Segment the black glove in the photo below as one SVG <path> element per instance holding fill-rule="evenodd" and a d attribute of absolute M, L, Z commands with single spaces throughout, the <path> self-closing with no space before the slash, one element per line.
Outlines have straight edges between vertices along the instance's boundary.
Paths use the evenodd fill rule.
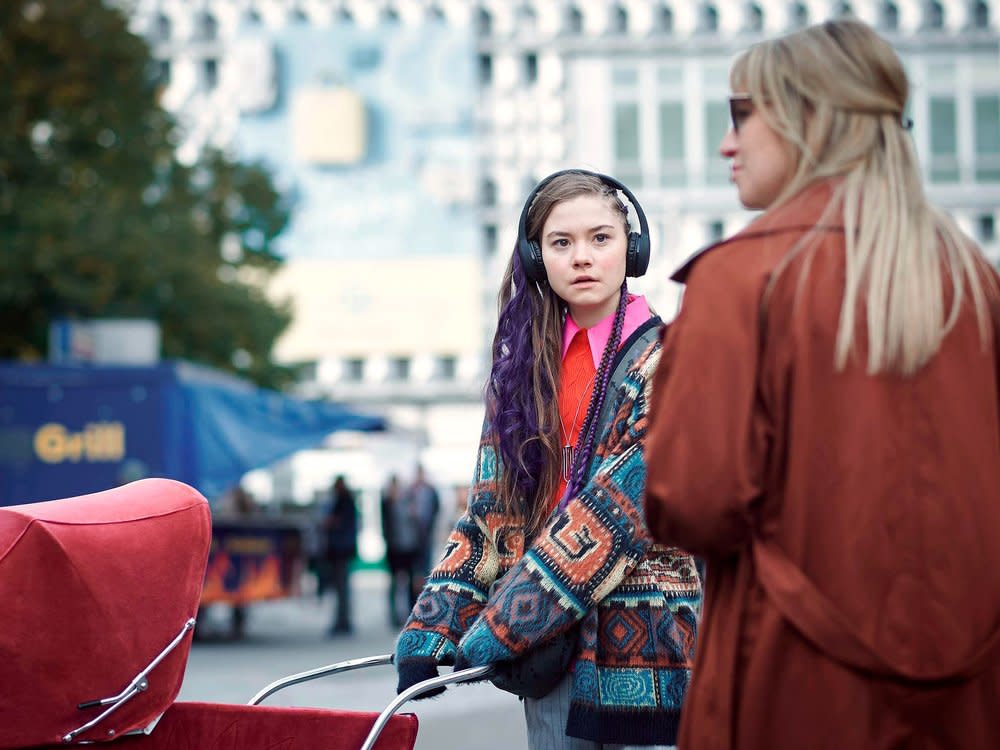
<path fill-rule="evenodd" d="M 475 666 L 486 666 L 484 665 L 474 665 L 468 662 L 464 654 L 460 650 L 455 660 L 454 670 L 458 671 L 471 668 Z M 490 679 L 490 675 L 488 674 L 471 680 L 467 680 L 464 684 L 471 684 L 484 681 Z M 495 671 L 497 666 L 495 663 L 493 666 Z"/>
<path fill-rule="evenodd" d="M 396 664 L 398 675 L 397 695 L 418 683 L 438 676 L 438 664 L 435 659 L 428 657 L 412 657 L 399 660 Z M 446 688 L 443 686 L 414 697 L 414 700 L 433 697 L 444 692 Z"/>

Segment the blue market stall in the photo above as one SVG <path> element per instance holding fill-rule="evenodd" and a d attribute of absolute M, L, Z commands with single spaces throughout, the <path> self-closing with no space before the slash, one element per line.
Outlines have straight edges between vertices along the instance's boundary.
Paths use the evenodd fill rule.
<path fill-rule="evenodd" d="M 303 400 L 260 388 L 222 372 L 179 360 L 146 367 L 0 364 L 0 506 L 92 493 L 147 476 L 167 477 L 187 483 L 213 499 L 236 484 L 246 472 L 270 464 L 297 451 L 321 444 L 325 437 L 338 430 L 384 430 L 384 420 L 326 402 Z"/>

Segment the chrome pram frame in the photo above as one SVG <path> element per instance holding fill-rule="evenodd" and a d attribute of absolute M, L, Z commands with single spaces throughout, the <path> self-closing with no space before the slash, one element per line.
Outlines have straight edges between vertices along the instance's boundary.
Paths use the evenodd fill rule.
<path fill-rule="evenodd" d="M 493 666 L 484 666 L 455 671 L 420 682 L 403 691 L 380 713 L 360 750 L 372 750 L 382 731 L 390 719 L 407 702 L 433 690 L 451 685 L 488 679 L 493 672 Z M 393 665 L 393 654 L 383 654 L 348 660 L 286 676 L 267 685 L 251 698 L 247 705 L 252 706 L 260 705 L 264 699 L 285 688 L 335 674 L 376 666 Z"/>

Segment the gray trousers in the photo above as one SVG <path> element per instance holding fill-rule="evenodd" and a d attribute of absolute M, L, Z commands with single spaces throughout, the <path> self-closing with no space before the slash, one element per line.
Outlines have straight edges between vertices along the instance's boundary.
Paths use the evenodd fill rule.
<path fill-rule="evenodd" d="M 674 746 L 643 746 L 612 744 L 604 744 L 567 736 L 565 730 L 569 712 L 572 687 L 572 673 L 568 673 L 550 694 L 540 699 L 525 698 L 523 702 L 526 720 L 529 750 L 641 750 L 674 750 Z"/>

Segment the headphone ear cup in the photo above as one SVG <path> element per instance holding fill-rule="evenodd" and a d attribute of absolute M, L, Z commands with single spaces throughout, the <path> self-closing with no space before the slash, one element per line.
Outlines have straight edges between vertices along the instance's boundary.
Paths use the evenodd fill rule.
<path fill-rule="evenodd" d="M 626 275 L 632 277 L 642 277 L 647 271 L 650 259 L 650 244 L 648 236 L 639 233 L 631 232 L 629 238 L 627 252 Z"/>
<path fill-rule="evenodd" d="M 541 249 L 537 242 L 521 238 L 518 242 L 518 250 L 520 257 L 523 270 L 528 280 L 535 282 L 542 282 L 546 280 L 547 276 L 542 259 Z"/>
<path fill-rule="evenodd" d="M 541 247 L 536 241 L 529 240 L 528 244 L 531 250 L 532 260 L 532 278 L 536 281 L 542 281 L 546 280 L 547 276 L 543 261 Z"/>
<path fill-rule="evenodd" d="M 627 252 L 626 257 L 626 276 L 633 277 L 641 274 L 637 272 L 638 258 L 639 234 L 635 232 L 630 232 L 628 236 Z"/>

